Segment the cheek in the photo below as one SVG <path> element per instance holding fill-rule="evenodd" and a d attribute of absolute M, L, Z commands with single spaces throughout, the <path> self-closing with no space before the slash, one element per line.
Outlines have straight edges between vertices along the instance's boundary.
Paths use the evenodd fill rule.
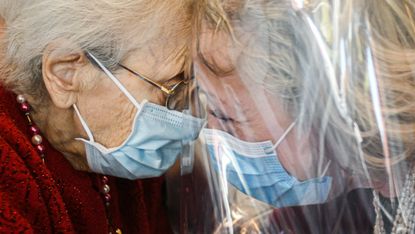
<path fill-rule="evenodd" d="M 112 110 L 108 112 L 108 117 L 107 121 L 108 126 L 103 132 L 103 143 L 109 146 L 109 147 L 113 147 L 118 146 L 124 142 L 130 134 L 132 130 L 134 119 L 138 110 L 133 104 L 128 101 L 120 101 L 116 103 L 117 107 Z"/>
<path fill-rule="evenodd" d="M 135 107 L 135 106 L 129 103 L 120 103 L 117 108 L 107 112 L 106 118 L 103 122 L 101 130 L 99 131 L 100 135 L 96 137 L 99 142 L 107 147 L 114 147 L 118 146 L 124 142 L 130 134 L 132 130 L 134 119 L 138 110 Z"/>
<path fill-rule="evenodd" d="M 250 119 L 246 124 L 242 124 L 239 126 L 244 135 L 246 141 L 260 141 L 273 140 L 272 134 L 270 133 L 268 128 L 267 127 L 267 123 L 263 120 L 259 114 L 255 116 L 256 117 Z"/>
<path fill-rule="evenodd" d="M 125 95 L 116 88 L 108 88 L 104 90 L 96 90 L 96 92 L 90 92 L 89 96 L 84 98 L 84 104 L 81 113 L 91 130 L 96 142 L 97 142 L 109 148 L 118 146 L 127 138 L 131 130 L 133 122 L 137 109 L 129 100 Z"/>
<path fill-rule="evenodd" d="M 128 136 L 132 130 L 133 121 L 138 109 L 126 98 L 124 94 L 119 94 L 117 95 L 108 95 L 107 102 L 102 106 L 105 108 L 101 111 L 102 115 L 97 117 L 97 121 L 101 122 L 101 127 L 99 130 L 100 136 L 97 136 L 97 141 L 98 139 L 101 141 L 100 143 L 108 147 L 115 147 L 120 145 Z"/>

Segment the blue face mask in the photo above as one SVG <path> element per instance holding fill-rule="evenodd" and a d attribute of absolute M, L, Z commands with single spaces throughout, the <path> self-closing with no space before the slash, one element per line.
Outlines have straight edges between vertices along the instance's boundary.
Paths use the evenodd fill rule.
<path fill-rule="evenodd" d="M 98 173 L 129 179 L 147 178 L 160 176 L 170 168 L 175 162 L 177 157 L 182 151 L 183 147 L 196 139 L 205 122 L 204 120 L 178 111 L 170 110 L 165 107 L 144 101 L 140 105 L 125 88 L 93 55 L 88 54 L 95 62 L 120 89 L 135 106 L 138 110 L 135 117 L 131 133 L 125 141 L 120 146 L 109 149 L 99 143 L 95 142 L 91 131 L 87 124 L 81 115 L 76 105 L 74 105 L 74 109 L 80 120 L 82 125 L 88 136 L 89 140 L 77 138 L 85 143 L 86 154 L 88 163 L 91 170 Z"/>
<path fill-rule="evenodd" d="M 292 124 L 275 146 L 271 141 L 257 142 L 248 142 L 240 140 L 223 131 L 212 129 L 203 129 L 202 135 L 209 152 L 212 164 L 215 169 L 222 172 L 221 176 L 225 176 L 227 181 L 242 192 L 248 195 L 275 207 L 281 207 L 305 205 L 324 203 L 327 199 L 331 186 L 332 178 L 327 176 L 301 181 L 300 181 L 288 173 L 281 164 L 276 153 L 275 149 L 293 126 Z"/>

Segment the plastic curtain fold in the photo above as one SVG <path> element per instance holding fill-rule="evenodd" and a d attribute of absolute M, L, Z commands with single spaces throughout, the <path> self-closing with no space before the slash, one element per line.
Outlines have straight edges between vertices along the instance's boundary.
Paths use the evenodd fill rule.
<path fill-rule="evenodd" d="M 194 65 L 202 111 L 206 111 L 208 123 L 200 136 L 194 151 L 194 166 L 185 173 L 181 173 L 179 166 L 168 174 L 168 204 L 172 212 L 177 233 L 374 233 L 413 233 L 415 225 L 415 174 L 413 162 L 415 147 L 415 3 L 411 0 L 289 0 L 274 0 L 226 1 L 220 2 L 229 23 L 223 27 L 211 17 L 205 17 L 198 42 Z"/>

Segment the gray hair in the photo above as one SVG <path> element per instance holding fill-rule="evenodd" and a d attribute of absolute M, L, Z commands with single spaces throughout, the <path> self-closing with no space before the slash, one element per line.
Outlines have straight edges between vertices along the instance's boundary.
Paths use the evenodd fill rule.
<path fill-rule="evenodd" d="M 111 69 L 130 52 L 145 47 L 155 39 L 174 37 L 181 37 L 186 43 L 191 36 L 190 9 L 191 1 L 187 0 L 168 1 L 162 0 L 90 0 L 86 1 L 68 0 L 0 0 L 0 16 L 6 20 L 6 37 L 4 43 L 6 52 L 4 67 L 9 72 L 0 79 L 1 83 L 15 92 L 28 94 L 40 99 L 46 94 L 42 80 L 41 61 L 43 50 L 48 44 L 56 40 L 63 39 L 67 40 L 83 50 L 92 52 Z M 180 52 L 168 52 L 183 55 L 184 48 L 179 48 Z M 184 42 L 183 47 L 187 46 Z"/>

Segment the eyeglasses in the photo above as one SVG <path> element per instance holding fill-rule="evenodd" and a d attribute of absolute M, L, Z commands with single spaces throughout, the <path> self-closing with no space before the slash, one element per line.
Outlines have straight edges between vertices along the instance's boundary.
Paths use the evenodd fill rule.
<path fill-rule="evenodd" d="M 136 72 L 129 68 L 121 64 L 117 64 L 122 68 L 126 70 L 155 87 L 161 90 L 166 96 L 165 105 L 168 109 L 173 110 L 180 110 L 188 109 L 190 91 L 190 87 L 194 82 L 194 77 L 188 80 L 183 79 L 172 85 L 168 86 L 157 82 L 152 80 L 137 72 Z M 183 76 L 183 72 L 179 76 Z"/>

